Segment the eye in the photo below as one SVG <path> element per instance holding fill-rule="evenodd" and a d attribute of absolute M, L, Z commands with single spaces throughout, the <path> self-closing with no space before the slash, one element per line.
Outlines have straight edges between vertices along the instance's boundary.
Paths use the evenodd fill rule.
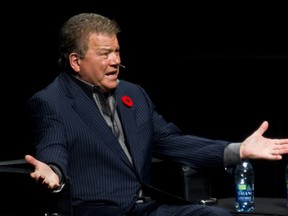
<path fill-rule="evenodd" d="M 104 58 L 108 58 L 110 53 L 112 52 L 105 51 L 101 51 L 103 52 L 99 52 L 98 55 Z"/>

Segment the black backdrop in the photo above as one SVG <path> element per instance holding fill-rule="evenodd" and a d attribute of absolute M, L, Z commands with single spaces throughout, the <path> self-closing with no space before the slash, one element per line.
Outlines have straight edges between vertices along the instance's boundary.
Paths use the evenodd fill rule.
<path fill-rule="evenodd" d="M 27 153 L 33 153 L 33 147 L 24 107 L 25 102 L 31 95 L 51 82 L 58 73 L 57 62 L 57 40 L 59 28 L 68 17 L 80 12 L 97 12 L 117 20 L 123 30 L 119 36 L 122 62 L 127 67 L 121 71 L 120 77 L 141 84 L 148 92 L 160 111 L 167 120 L 175 122 L 184 132 L 217 139 L 241 141 L 259 126 L 263 120 L 268 120 L 270 124 L 269 130 L 264 134 L 271 137 L 288 137 L 286 90 L 287 86 L 286 75 L 288 65 L 287 38 L 287 13 L 284 6 L 276 3 L 213 3 L 195 3 L 187 1 L 174 1 L 162 3 L 143 1 L 130 3 L 110 0 L 104 2 L 100 1 L 61 1 L 61 5 L 43 1 L 36 3 L 16 3 L 15 1 L 1 9 L 6 15 L 2 19 L 2 75 L 1 93 L 2 97 L 2 120 L 0 160 L 20 159 Z M 284 169 L 285 160 L 276 162 L 254 161 L 256 176 L 255 195 L 266 196 L 285 196 Z"/>

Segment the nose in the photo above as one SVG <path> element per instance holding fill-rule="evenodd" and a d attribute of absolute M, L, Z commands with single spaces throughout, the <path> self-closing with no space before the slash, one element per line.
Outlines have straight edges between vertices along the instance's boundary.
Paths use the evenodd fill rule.
<path fill-rule="evenodd" d="M 111 62 L 111 64 L 115 65 L 119 65 L 121 62 L 121 60 L 119 52 L 112 52 L 110 56 Z"/>

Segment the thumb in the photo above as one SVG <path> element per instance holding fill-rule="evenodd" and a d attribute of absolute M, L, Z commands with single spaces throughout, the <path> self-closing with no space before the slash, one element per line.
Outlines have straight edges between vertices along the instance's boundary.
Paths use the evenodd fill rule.
<path fill-rule="evenodd" d="M 34 157 L 30 155 L 25 155 L 25 159 L 27 162 L 35 167 L 38 165 L 39 161 Z"/>
<path fill-rule="evenodd" d="M 260 126 L 255 132 L 261 134 L 259 135 L 263 135 L 267 129 L 268 129 L 269 125 L 267 121 L 264 121 Z"/>

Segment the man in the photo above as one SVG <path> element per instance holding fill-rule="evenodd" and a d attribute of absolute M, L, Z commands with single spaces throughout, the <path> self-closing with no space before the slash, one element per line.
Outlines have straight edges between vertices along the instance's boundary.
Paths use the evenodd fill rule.
<path fill-rule="evenodd" d="M 28 101 L 27 106 L 35 123 L 36 158 L 30 155 L 25 156 L 26 161 L 35 167 L 35 171 L 30 176 L 53 190 L 60 190 L 67 177 L 71 179 L 72 187 L 73 215 L 147 215 L 151 216 L 194 215 L 231 215 L 225 210 L 217 207 L 192 204 L 165 203 L 165 199 L 158 199 L 149 186 L 152 157 L 177 161 L 192 167 L 199 169 L 210 167 L 227 167 L 235 165 L 243 159 L 257 159 L 280 160 L 283 154 L 288 154 L 288 139 L 269 139 L 262 136 L 269 126 L 265 121 L 255 132 L 242 143 L 231 143 L 224 141 L 207 139 L 191 135 L 184 135 L 174 124 L 166 122 L 156 110 L 145 90 L 133 83 L 118 79 L 119 70 L 121 66 L 120 51 L 117 36 L 120 30 L 116 22 L 98 14 L 84 13 L 72 17 L 64 24 L 60 32 L 60 55 L 59 62 L 63 72 L 47 87 L 37 93 Z"/>

